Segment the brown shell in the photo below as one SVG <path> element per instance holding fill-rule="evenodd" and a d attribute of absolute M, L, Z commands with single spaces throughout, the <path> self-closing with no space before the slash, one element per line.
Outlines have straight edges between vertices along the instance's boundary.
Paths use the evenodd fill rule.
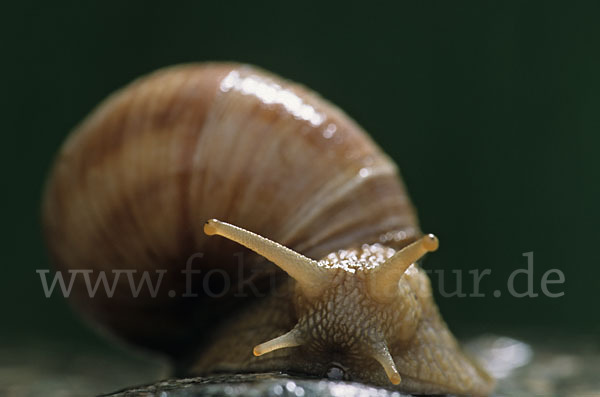
<path fill-rule="evenodd" d="M 91 299 L 82 277 L 77 277 L 70 300 L 91 320 L 130 342 L 166 352 L 179 359 L 201 340 L 204 328 L 212 327 L 216 318 L 241 304 L 228 296 L 212 298 L 203 292 L 201 275 L 195 277 L 197 298 L 182 297 L 186 290 L 185 277 L 181 272 L 192 259 L 194 270 L 226 269 L 233 287 L 241 282 L 236 254 L 242 251 L 236 244 L 220 239 L 208 240 L 201 227 L 209 217 L 237 224 L 314 258 L 351 245 L 375 241 L 383 235 L 398 240 L 400 246 L 419 234 L 416 217 L 394 165 L 359 126 L 344 113 L 309 90 L 252 67 L 233 64 L 198 64 L 167 68 L 140 79 L 109 97 L 71 134 L 60 151 L 48 181 L 43 204 L 43 218 L 48 245 L 59 270 L 91 269 L 92 285 L 102 269 L 112 284 L 113 270 L 136 269 L 135 280 L 145 271 L 166 270 L 156 297 L 151 297 L 146 288 L 134 299 L 126 276 L 119 278 L 114 295 L 109 298 L 101 290 Z M 219 277 L 213 277 L 209 286 L 212 291 L 219 289 Z M 263 264 L 264 275 L 275 270 L 269 264 Z M 149 273 L 154 281 L 158 274 Z"/>

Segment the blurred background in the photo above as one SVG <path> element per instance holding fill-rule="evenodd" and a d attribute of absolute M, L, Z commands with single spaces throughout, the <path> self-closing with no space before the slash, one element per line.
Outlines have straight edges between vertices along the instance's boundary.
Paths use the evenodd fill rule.
<path fill-rule="evenodd" d="M 600 178 L 600 31 L 598 3 L 535 2 L 397 2 L 385 5 L 378 2 L 213 2 L 106 1 L 100 2 L 22 2 L 2 7 L 2 111 L 4 143 L 3 238 L 1 287 L 0 368 L 14 362 L 13 372 L 38 360 L 15 351 L 20 346 L 44 346 L 48 357 L 64 360 L 57 370 L 66 373 L 79 364 L 68 356 L 84 348 L 114 357 L 126 368 L 152 367 L 152 373 L 132 371 L 118 379 L 119 365 L 113 365 L 112 387 L 147 381 L 165 369 L 163 364 L 115 346 L 87 327 L 61 297 L 45 298 L 36 269 L 51 268 L 39 229 L 40 194 L 53 157 L 68 132 L 109 94 L 139 76 L 168 65 L 208 60 L 231 60 L 255 64 L 314 89 L 356 119 L 398 164 L 419 214 L 423 230 L 438 234 L 442 248 L 424 262 L 428 269 L 492 270 L 480 285 L 481 298 L 443 297 L 438 290 L 437 302 L 451 328 L 461 337 L 484 333 L 499 333 L 513 336 L 563 334 L 597 337 L 600 331 L 598 262 Z M 514 270 L 528 266 L 523 253 L 534 252 L 533 286 L 538 298 L 514 298 L 507 293 L 507 280 Z M 566 282 L 549 286 L 552 292 L 565 292 L 560 298 L 544 297 L 540 288 L 541 278 L 548 269 L 560 269 Z M 445 272 L 445 291 L 456 290 L 456 274 Z M 518 275 L 515 290 L 527 290 L 527 279 Z M 473 283 L 465 276 L 462 291 L 473 293 Z M 432 276 L 435 291 L 439 275 Z"/>

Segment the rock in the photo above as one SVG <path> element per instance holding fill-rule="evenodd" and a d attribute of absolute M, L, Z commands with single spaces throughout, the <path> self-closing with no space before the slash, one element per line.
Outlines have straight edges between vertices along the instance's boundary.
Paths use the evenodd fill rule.
<path fill-rule="evenodd" d="M 600 381 L 597 377 L 597 370 L 600 366 L 600 357 L 598 343 L 581 338 L 568 344 L 564 337 L 554 338 L 546 337 L 543 344 L 533 346 L 518 340 L 503 336 L 488 335 L 473 339 L 465 344 L 465 350 L 475 357 L 498 381 L 494 396 L 515 395 L 526 397 L 541 395 L 581 396 L 579 395 L 600 396 Z M 409 397 L 401 393 L 357 383 L 332 380 L 298 378 L 280 373 L 264 373 L 260 374 L 242 374 L 166 380 L 153 384 L 124 390 L 107 396 L 130 397 L 152 396 L 163 397 L 220 396 L 269 396 L 273 397 L 334 396 L 380 396 Z"/>
<path fill-rule="evenodd" d="M 68 339 L 61 343 L 13 338 L 10 344 L 0 349 L 0 396 L 69 397 L 106 393 L 131 385 L 146 383 L 169 376 L 167 362 L 145 355 L 134 355 L 105 345 L 94 347 Z M 542 395 L 553 395 L 565 397 L 586 396 L 600 396 L 600 379 L 597 372 L 600 367 L 600 345 L 597 335 L 551 335 L 550 330 L 543 329 L 533 332 L 510 332 L 531 343 L 503 336 L 482 336 L 468 341 L 462 345 L 487 368 L 498 381 L 494 396 L 511 396 L 530 397 Z M 300 378 L 280 373 L 218 375 L 200 378 L 172 379 L 125 389 L 106 396 L 153 396 L 164 397 L 187 396 L 347 396 L 384 396 L 407 397 L 400 393 L 356 383 L 342 381 Z"/>
<path fill-rule="evenodd" d="M 359 397 L 408 397 L 407 395 L 358 383 L 326 380 L 320 379 L 305 379 L 293 377 L 279 373 L 263 373 L 257 374 L 220 375 L 215 376 L 165 380 L 151 385 L 133 388 L 107 395 L 114 397 L 143 397 L 147 396 L 168 397 L 224 396 L 229 397 L 245 396 L 250 397 L 256 396 L 287 397 Z"/>

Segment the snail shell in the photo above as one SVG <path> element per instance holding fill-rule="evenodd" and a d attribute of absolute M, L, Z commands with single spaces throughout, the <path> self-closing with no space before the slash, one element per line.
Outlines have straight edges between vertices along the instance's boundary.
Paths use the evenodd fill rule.
<path fill-rule="evenodd" d="M 199 64 L 167 68 L 140 79 L 109 97 L 71 134 L 59 152 L 47 183 L 43 205 L 43 220 L 48 247 L 59 270 L 88 270 L 93 284 L 104 270 L 110 283 L 115 279 L 113 296 L 99 292 L 92 297 L 83 277 L 75 278 L 70 300 L 91 322 L 132 343 L 169 354 L 182 372 L 195 373 L 280 369 L 320 375 L 330 362 L 311 364 L 310 351 L 297 354 L 286 348 L 262 357 L 253 357 L 249 344 L 275 337 L 298 322 L 298 311 L 305 305 L 293 281 L 279 267 L 246 250 L 241 272 L 238 253 L 243 251 L 235 242 L 207 236 L 202 227 L 208 219 L 217 218 L 277 242 L 311 258 L 319 259 L 329 254 L 340 260 L 339 250 L 354 247 L 386 259 L 421 236 L 415 213 L 395 166 L 360 127 L 337 108 L 305 88 L 250 66 L 231 64 Z M 415 392 L 489 393 L 493 383 L 487 374 L 463 355 L 439 315 L 431 297 L 427 275 L 415 269 L 415 276 L 406 277 L 405 293 L 425 299 L 418 303 L 418 318 L 399 347 L 390 347 L 403 379 L 400 389 Z M 150 272 L 151 277 L 162 274 L 160 288 L 154 295 L 149 288 L 141 288 L 133 298 L 129 277 L 110 278 L 118 270 Z M 375 362 L 347 371 L 361 381 L 390 385 L 380 366 Z M 193 275 L 195 297 L 190 296 L 186 269 L 192 264 L 203 273 Z M 256 294 L 232 294 L 250 277 Z M 212 271 L 225 272 L 227 277 L 204 277 Z M 336 350 L 327 359 L 344 355 Z M 408 352 L 397 359 L 396 351 Z M 257 299 L 262 291 L 271 294 Z"/>

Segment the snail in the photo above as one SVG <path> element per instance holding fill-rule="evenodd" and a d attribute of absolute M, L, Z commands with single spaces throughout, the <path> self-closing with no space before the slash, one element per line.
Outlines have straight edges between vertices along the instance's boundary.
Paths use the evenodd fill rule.
<path fill-rule="evenodd" d="M 310 90 L 252 66 L 229 63 L 209 63 L 172 66 L 142 77 L 109 97 L 73 131 L 60 149 L 49 176 L 43 198 L 43 226 L 50 254 L 58 270 L 74 272 L 70 301 L 93 325 L 120 339 L 170 356 L 177 374 L 200 375 L 223 372 L 281 371 L 301 375 L 338 377 L 415 393 L 490 394 L 495 381 L 473 360 L 463 353 L 437 310 L 427 275 L 416 262 L 425 254 L 438 248 L 437 237 L 421 233 L 414 209 L 394 163 L 351 118 Z"/>

